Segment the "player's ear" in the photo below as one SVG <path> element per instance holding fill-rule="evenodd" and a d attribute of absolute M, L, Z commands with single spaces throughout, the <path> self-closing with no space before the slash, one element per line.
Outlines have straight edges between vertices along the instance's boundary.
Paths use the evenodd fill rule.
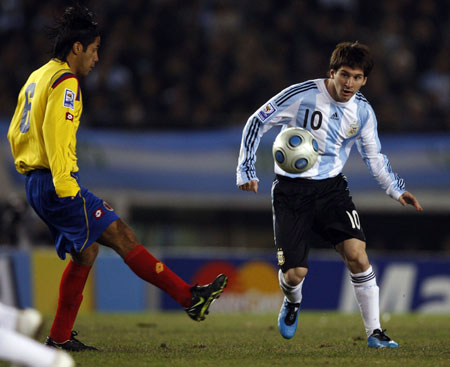
<path fill-rule="evenodd" d="M 83 51 L 83 47 L 81 43 L 78 41 L 73 44 L 72 49 L 73 53 L 76 55 L 82 52 Z"/>
<path fill-rule="evenodd" d="M 362 86 L 364 86 L 365 85 L 367 81 L 367 77 L 365 76 L 363 80 Z"/>
<path fill-rule="evenodd" d="M 330 69 L 329 73 L 330 79 L 334 79 L 335 74 L 335 70 L 334 69 Z"/>

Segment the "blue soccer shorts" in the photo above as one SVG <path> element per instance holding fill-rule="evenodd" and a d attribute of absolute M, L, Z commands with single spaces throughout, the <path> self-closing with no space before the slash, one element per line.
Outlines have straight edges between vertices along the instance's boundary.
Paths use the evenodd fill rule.
<path fill-rule="evenodd" d="M 101 199 L 90 192 L 84 187 L 80 185 L 81 189 L 73 200 L 71 197 L 59 198 L 56 193 L 53 182 L 52 176 L 50 170 L 34 170 L 27 175 L 26 180 L 26 193 L 28 201 L 39 216 L 48 226 L 53 237 L 58 255 L 61 259 L 65 259 L 66 255 L 74 250 L 79 253 L 88 247 L 97 240 L 110 224 L 119 218 L 112 208 Z M 72 175 L 79 183 L 79 177 L 77 173 L 72 173 Z"/>

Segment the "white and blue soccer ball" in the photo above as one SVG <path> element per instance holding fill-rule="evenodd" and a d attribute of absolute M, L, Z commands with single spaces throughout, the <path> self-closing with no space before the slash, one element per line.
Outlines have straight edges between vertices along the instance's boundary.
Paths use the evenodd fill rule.
<path fill-rule="evenodd" d="M 272 151 L 275 163 L 283 170 L 289 173 L 296 174 L 304 172 L 311 168 L 316 163 L 319 153 L 318 143 L 310 132 L 305 129 L 298 127 L 292 127 L 281 131 L 277 136 L 273 144 Z"/>

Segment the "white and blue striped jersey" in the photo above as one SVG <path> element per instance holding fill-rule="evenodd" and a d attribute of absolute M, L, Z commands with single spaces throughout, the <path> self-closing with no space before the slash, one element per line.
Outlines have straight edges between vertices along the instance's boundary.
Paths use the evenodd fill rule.
<path fill-rule="evenodd" d="M 293 85 L 285 89 L 267 102 L 249 118 L 243 130 L 237 172 L 237 186 L 241 185 L 252 180 L 258 180 L 255 169 L 256 153 L 262 135 L 274 126 L 282 126 L 282 130 L 291 127 L 302 127 L 311 132 L 319 144 L 319 158 L 312 168 L 300 174 L 289 174 L 274 164 L 276 174 L 294 178 L 298 177 L 317 180 L 333 177 L 341 173 L 350 153 L 352 146 L 356 143 L 357 148 L 372 175 L 389 196 L 397 200 L 405 191 L 404 181 L 397 174 L 393 172 L 386 156 L 381 153 L 381 147 L 377 130 L 377 122 L 375 114 L 372 108 L 361 92 L 357 92 L 348 102 L 336 102 L 328 92 L 325 83 L 325 79 L 316 79 Z"/>

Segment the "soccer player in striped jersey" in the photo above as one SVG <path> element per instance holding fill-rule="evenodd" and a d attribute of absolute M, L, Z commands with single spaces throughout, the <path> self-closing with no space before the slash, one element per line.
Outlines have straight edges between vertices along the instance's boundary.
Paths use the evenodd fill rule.
<path fill-rule="evenodd" d="M 75 351 L 96 349 L 83 343 L 74 337 L 78 334 L 72 330 L 83 297 L 82 293 L 91 268 L 98 254 L 99 244 L 112 248 L 120 255 L 133 272 L 146 281 L 164 290 L 184 308 L 190 317 L 197 321 L 203 320 L 212 301 L 219 297 L 227 282 L 227 277 L 222 273 L 209 285 L 192 287 L 174 273 L 164 264 L 152 256 L 138 241 L 132 230 L 119 217 L 111 207 L 80 184 L 76 150 L 76 135 L 82 111 L 82 97 L 78 78 L 87 76 L 99 60 L 100 35 L 92 13 L 82 5 L 66 8 L 65 13 L 57 22 L 51 33 L 54 43 L 53 59 L 31 74 L 19 94 L 18 103 L 8 131 L 8 136 L 16 168 L 20 173 L 26 175 L 26 192 L 29 203 L 48 226 L 53 236 L 58 255 L 63 260 L 68 252 L 72 257 L 61 278 L 57 311 L 46 344 L 58 348 Z"/>
<path fill-rule="evenodd" d="M 398 344 L 389 338 L 381 328 L 379 317 L 379 289 L 366 252 L 365 236 L 360 224 L 359 216 L 348 190 L 346 179 L 341 173 L 350 153 L 351 148 L 355 144 L 370 172 L 387 194 L 404 206 L 410 203 L 418 212 L 423 210 L 414 195 L 405 190 L 405 183 L 392 169 L 386 156 L 382 154 L 377 131 L 377 121 L 373 109 L 360 90 L 366 83 L 373 66 L 373 60 L 367 46 L 359 43 L 344 42 L 337 45 L 330 58 L 329 78 L 312 80 L 290 86 L 272 98 L 249 118 L 243 130 L 237 173 L 237 186 L 244 191 L 258 192 L 258 180 L 255 169 L 256 153 L 262 135 L 274 126 L 305 128 L 311 132 L 319 144 L 319 157 L 314 166 L 305 172 L 298 174 L 287 173 L 275 164 L 275 179 L 272 186 L 272 199 L 274 235 L 278 261 L 280 287 L 285 296 L 278 319 L 278 325 L 281 335 L 286 338 L 291 338 L 295 335 L 302 296 L 302 286 L 308 271 L 308 255 L 311 233 L 315 232 L 330 242 L 342 257 L 351 274 L 351 280 L 360 309 L 368 339 L 368 346 L 378 348 L 397 348 Z"/>

